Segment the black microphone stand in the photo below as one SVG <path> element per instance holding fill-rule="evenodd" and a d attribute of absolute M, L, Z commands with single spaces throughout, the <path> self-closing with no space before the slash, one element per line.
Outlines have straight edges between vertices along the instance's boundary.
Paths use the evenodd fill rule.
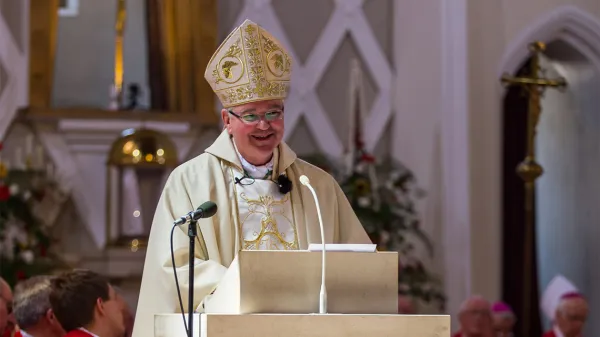
<path fill-rule="evenodd" d="M 188 337 L 193 337 L 193 317 L 195 309 L 194 306 L 194 272 L 195 250 L 195 240 L 197 236 L 197 220 L 194 220 L 192 216 L 189 223 L 188 231 L 189 241 L 189 278 L 188 301 Z"/>

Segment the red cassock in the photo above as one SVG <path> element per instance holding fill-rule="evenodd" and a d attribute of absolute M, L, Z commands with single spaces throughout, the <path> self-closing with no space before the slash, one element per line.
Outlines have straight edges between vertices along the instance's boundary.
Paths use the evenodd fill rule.
<path fill-rule="evenodd" d="M 75 329 L 67 333 L 64 337 L 88 337 L 92 336 L 92 335 L 84 331 L 79 329 Z"/>
<path fill-rule="evenodd" d="M 22 337 L 22 335 L 19 330 L 15 331 L 11 330 L 7 329 L 6 329 L 2 335 L 2 337 Z"/>
<path fill-rule="evenodd" d="M 544 334 L 542 337 L 556 337 L 556 333 L 555 335 L 554 330 L 549 330 L 551 331 L 548 331 L 545 333 Z"/>
<path fill-rule="evenodd" d="M 462 337 L 462 333 L 463 332 L 460 331 L 456 332 L 456 333 L 451 336 L 453 337 Z"/>

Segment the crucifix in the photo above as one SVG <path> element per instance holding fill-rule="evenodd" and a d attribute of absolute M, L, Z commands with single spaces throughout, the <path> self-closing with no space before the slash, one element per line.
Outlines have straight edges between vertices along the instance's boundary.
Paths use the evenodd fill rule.
<path fill-rule="evenodd" d="M 531 319 L 530 315 L 531 307 L 531 284 L 533 268 L 532 258 L 533 242 L 534 210 L 534 192 L 535 182 L 543 173 L 543 167 L 535 160 L 535 143 L 536 129 L 541 112 L 541 99 L 546 88 L 565 88 L 567 84 L 564 78 L 549 79 L 544 77 L 544 71 L 540 65 L 541 54 L 546 50 L 546 44 L 538 41 L 530 44 L 529 49 L 532 54 L 530 64 L 529 75 L 514 77 L 504 73 L 500 81 L 506 85 L 517 85 L 523 87 L 529 95 L 528 104 L 527 141 L 525 158 L 517 167 L 516 171 L 525 184 L 525 224 L 524 257 L 524 272 L 522 324 L 522 336 L 526 337 L 531 335 L 530 331 Z"/>

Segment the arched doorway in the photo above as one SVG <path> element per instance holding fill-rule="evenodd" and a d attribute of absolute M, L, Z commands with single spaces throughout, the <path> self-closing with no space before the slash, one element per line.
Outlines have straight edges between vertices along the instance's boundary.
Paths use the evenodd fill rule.
<path fill-rule="evenodd" d="M 540 327 L 544 330 L 550 329 L 549 320 L 545 317 L 540 317 L 539 296 L 552 277 L 561 273 L 573 281 L 589 300 L 592 318 L 595 311 L 600 310 L 600 291 L 593 286 L 600 278 L 600 273 L 593 266 L 600 249 L 593 239 L 600 236 L 600 227 L 596 224 L 600 216 L 600 182 L 596 183 L 600 165 L 600 112 L 596 110 L 600 103 L 600 72 L 593 62 L 567 40 L 557 39 L 548 44 L 545 58 L 542 63 L 549 77 L 564 76 L 569 84 L 565 91 L 547 90 L 542 101 L 542 114 L 537 128 L 536 149 L 537 161 L 544 167 L 545 173 L 537 180 L 535 200 L 535 235 L 533 273 L 530 298 L 532 302 L 530 316 L 531 336 L 541 335 Z M 525 223 L 523 181 L 515 174 L 516 165 L 524 158 L 527 115 L 527 94 L 517 87 L 512 87 L 505 93 L 503 115 L 503 206 L 503 298 L 513 306 L 518 316 L 522 317 L 523 287 L 523 262 Z M 589 319 L 586 325 L 586 334 L 595 335 L 600 334 L 600 323 Z"/>

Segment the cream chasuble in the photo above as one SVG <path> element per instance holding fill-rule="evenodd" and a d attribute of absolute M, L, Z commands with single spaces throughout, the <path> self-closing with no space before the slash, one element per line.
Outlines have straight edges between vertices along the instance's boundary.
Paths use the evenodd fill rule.
<path fill-rule="evenodd" d="M 240 249 L 307 249 L 309 243 L 321 243 L 319 224 L 314 200 L 309 190 L 299 182 L 299 177 L 306 174 L 319 197 L 327 243 L 371 243 L 342 190 L 332 176 L 320 169 L 297 158 L 294 152 L 282 141 L 273 155 L 273 173 L 269 179 L 250 179 L 246 177 L 238 184 L 235 178 L 242 179 L 245 170 L 229 135 L 225 129 L 214 143 L 201 155 L 180 165 L 169 176 L 158 203 L 149 239 L 134 329 L 132 337 L 144 337 L 153 336 L 154 314 L 180 312 L 170 253 L 170 236 L 172 225 L 176 219 L 209 200 L 218 204 L 218 211 L 213 217 L 199 220 L 195 264 L 194 305 L 201 313 L 203 300 L 217 287 L 220 280 Z M 187 235 L 187 224 L 174 230 L 173 246 L 176 268 L 184 309 L 187 309 L 189 239 Z M 275 179 L 284 173 L 293 183 L 292 190 L 283 196 L 279 191 Z"/>

